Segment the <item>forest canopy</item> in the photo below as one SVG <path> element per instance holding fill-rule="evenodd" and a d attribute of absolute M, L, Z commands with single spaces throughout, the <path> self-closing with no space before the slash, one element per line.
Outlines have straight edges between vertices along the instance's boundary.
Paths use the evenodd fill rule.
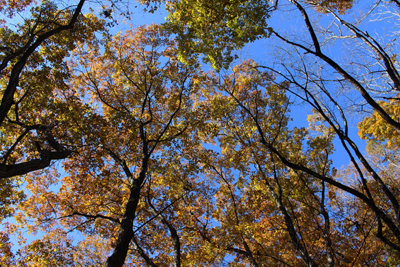
<path fill-rule="evenodd" d="M 10 1 L 0 2 L 0 205 L 0 266 L 7 266 L 388 266 L 398 266 L 400 262 L 400 186 L 399 182 L 400 84 L 398 50 L 400 1 L 303 0 L 271 1 L 254 0 L 212 1 L 200 0 L 142 1 L 138 2 L 110 1 L 89 2 L 81 0 L 68 5 L 63 1 Z M 164 23 L 135 26 L 135 15 L 149 16 L 160 11 L 169 12 Z"/>

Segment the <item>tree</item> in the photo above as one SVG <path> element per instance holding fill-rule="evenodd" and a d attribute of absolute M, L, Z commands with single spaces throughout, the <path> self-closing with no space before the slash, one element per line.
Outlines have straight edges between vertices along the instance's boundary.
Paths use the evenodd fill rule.
<path fill-rule="evenodd" d="M 1 220 L 14 214 L 16 204 L 24 199 L 25 195 L 21 187 L 23 180 L 17 176 L 48 167 L 51 160 L 67 158 L 73 152 L 58 140 L 59 136 L 54 130 L 57 125 L 55 105 L 56 99 L 55 92 L 62 87 L 66 88 L 63 83 L 68 74 L 65 67 L 65 59 L 74 48 L 77 42 L 93 41 L 95 31 L 104 30 L 103 22 L 92 15 L 81 16 L 82 9 L 85 1 L 77 1 L 74 5 L 63 7 L 52 1 L 44 1 L 39 6 L 30 1 L 1 1 L 0 6 L 1 15 L 0 44 L 0 70 L 1 88 L 0 119 L 1 131 L 0 144 L 1 148 L 0 175 L 1 208 L 0 215 Z M 3 249 L 4 255 L 11 255 L 7 233 L 2 231 Z M 8 259 L 4 259 L 3 265 L 9 265 Z M 53 112 L 53 116 L 47 115 Z"/>
<path fill-rule="evenodd" d="M 361 265 L 365 263 L 383 265 L 386 259 L 388 250 L 374 237 L 369 236 L 372 228 L 367 222 L 359 229 L 369 230 L 367 235 L 353 236 L 347 225 L 341 220 L 352 218 L 352 213 L 348 212 L 344 218 L 343 207 L 338 208 L 334 203 L 340 193 L 338 188 L 347 186 L 338 182 L 335 169 L 331 169 L 330 155 L 333 151 L 332 141 L 336 132 L 320 124 L 322 118 L 310 116 L 310 129 L 289 129 L 288 124 L 289 119 L 287 111 L 289 103 L 282 89 L 289 90 L 286 82 L 273 86 L 273 80 L 270 73 L 258 72 L 255 64 L 250 62 L 234 68 L 231 77 L 224 77 L 222 84 L 214 84 L 209 88 L 220 88 L 226 95 L 209 94 L 217 104 L 212 105 L 217 113 L 210 116 L 223 125 L 223 130 L 218 136 L 222 149 L 223 165 L 218 163 L 214 170 L 227 183 L 232 182 L 221 204 L 228 210 L 227 206 L 232 205 L 235 213 L 232 215 L 225 211 L 223 216 L 217 216 L 222 220 L 226 220 L 235 214 L 240 235 L 246 233 L 247 245 L 251 250 L 246 252 L 236 248 L 235 252 L 248 257 L 252 256 L 253 260 L 248 259 L 252 266 L 269 262 L 275 265 L 290 265 L 297 266 L 303 264 L 310 266 L 326 265 L 331 266 L 339 265 L 344 266 Z M 368 209 L 365 205 L 356 209 L 350 205 L 346 208 L 365 214 Z M 241 240 L 231 236 L 228 240 Z M 233 174 L 230 168 L 240 173 Z M 223 172 L 221 165 L 228 169 Z M 271 240 L 276 240 L 276 244 L 271 244 Z M 314 132 L 320 132 L 316 137 Z M 331 185 L 337 183 L 337 188 Z M 278 225 L 283 228 L 277 230 Z M 267 81 L 270 85 L 264 86 Z"/>
<path fill-rule="evenodd" d="M 379 95 L 373 96 L 368 85 L 362 82 L 357 74 L 353 74 L 322 52 L 321 43 L 317 36 L 305 10 L 298 2 L 293 2 L 303 16 L 312 44 L 312 49 L 300 43 L 293 41 L 275 32 L 274 33 L 278 38 L 297 49 L 303 50 L 323 62 L 341 76 L 331 84 L 332 78 L 326 78 L 320 74 L 308 70 L 309 66 L 306 57 L 299 56 L 301 64 L 300 68 L 286 68 L 288 74 L 282 74 L 285 78 L 297 87 L 299 91 L 290 90 L 297 96 L 312 106 L 323 120 L 336 134 L 348 154 L 352 164 L 357 171 L 360 188 L 352 192 L 353 188 L 346 188 L 342 182 L 335 185 L 333 181 L 329 183 L 356 197 L 370 209 L 376 222 L 376 235 L 384 243 L 393 249 L 399 251 L 398 241 L 400 237 L 397 232 L 398 199 L 396 190 L 390 187 L 373 167 L 349 133 L 348 122 L 344 108 L 336 101 L 330 88 L 336 84 L 346 86 L 342 79 L 359 92 L 367 105 L 385 121 L 386 126 L 398 131 L 398 121 L 385 110 L 376 99 Z M 384 74 L 382 79 L 389 85 L 382 89 L 382 94 L 390 94 L 397 90 L 398 78 L 398 73 L 393 60 L 377 41 L 366 32 L 362 31 L 354 25 L 343 20 L 331 10 L 326 10 L 332 14 L 349 32 L 359 39 L 364 48 L 368 48 L 379 57 L 379 70 L 370 71 L 366 66 L 367 73 L 361 73 L 374 80 L 376 71 Z M 380 197 L 385 198 L 385 203 L 390 203 L 390 207 L 383 207 L 377 202 L 382 201 Z M 375 187 L 380 189 L 380 196 L 373 193 Z M 390 229 L 390 234 L 383 234 L 383 228 Z M 300 166 L 291 165 L 293 168 L 302 169 Z M 281 66 L 288 66 L 283 62 Z M 303 169 L 306 173 L 310 170 Z"/>
<path fill-rule="evenodd" d="M 151 175 L 155 175 L 163 169 L 165 157 L 177 158 L 177 154 L 169 156 L 174 150 L 168 147 L 179 148 L 186 132 L 196 118 L 192 116 L 191 106 L 192 96 L 197 90 L 194 81 L 200 74 L 197 67 L 186 67 L 176 59 L 175 43 L 156 26 L 142 27 L 123 36 L 117 36 L 105 43 L 106 52 L 101 56 L 97 50 L 81 48 L 75 55 L 80 64 L 72 66 L 83 73 L 71 78 L 71 86 L 76 89 L 59 102 L 69 107 L 70 113 L 65 115 L 63 124 L 66 130 L 64 140 L 69 140 L 79 152 L 72 158 L 64 163 L 64 168 L 71 173 L 63 179 L 62 185 L 58 193 L 51 191 L 51 173 L 44 174 L 42 179 L 32 175 L 26 188 L 33 194 L 24 204 L 25 214 L 40 213 L 37 223 L 46 231 L 59 224 L 70 229 L 76 229 L 89 235 L 95 233 L 111 238 L 115 248 L 107 262 L 107 266 L 122 266 L 134 234 L 133 227 L 143 186 Z M 173 181 L 181 192 L 179 198 L 185 195 L 184 185 L 190 172 L 179 181 Z M 91 103 L 85 103 L 88 97 L 92 99 Z M 180 141 L 173 141 L 180 136 Z M 55 223 L 56 218 L 61 222 Z"/>
<path fill-rule="evenodd" d="M 78 43 L 91 42 L 94 38 L 94 32 L 104 30 L 104 21 L 90 14 L 85 15 L 81 14 L 85 1 L 82 0 L 71 6 L 63 7 L 52 1 L 45 1 L 38 5 L 33 5 L 32 1 L 24 1 L 16 3 L 15 1 L 4 1 L 0 7 L 5 16 L 2 22 L 3 26 L 0 33 L 1 43 L 0 65 L 2 89 L 0 111 L 0 124 L 2 128 L 2 157 L 0 165 L 0 178 L 7 178 L 28 173 L 49 166 L 51 160 L 63 159 L 71 155 L 73 151 L 61 144 L 54 135 L 54 129 L 57 124 L 57 120 L 48 116 L 55 104 L 56 87 L 66 89 L 64 82 L 68 75 L 65 65 L 65 59 Z M 17 23 L 20 15 L 23 21 Z"/>

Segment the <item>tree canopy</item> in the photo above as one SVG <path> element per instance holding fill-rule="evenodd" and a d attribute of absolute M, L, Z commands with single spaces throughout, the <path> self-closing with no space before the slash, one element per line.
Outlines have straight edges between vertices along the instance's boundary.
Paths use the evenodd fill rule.
<path fill-rule="evenodd" d="M 387 28 L 373 33 L 367 27 L 377 21 L 386 26 L 399 22 L 400 5 L 398 1 L 372 1 L 365 3 L 344 0 L 316 1 L 260 1 L 256 0 L 212 1 L 175 0 L 171 1 L 140 1 L 144 11 L 154 12 L 164 4 L 169 15 L 165 23 L 133 27 L 119 32 L 119 15 L 129 17 L 128 6 L 140 4 L 106 0 L 94 6 L 82 0 L 67 6 L 61 1 L 4 1 L 0 3 L 1 19 L 0 40 L 1 102 L 0 217 L 2 224 L 0 235 L 0 265 L 5 266 L 378 266 L 397 266 L 400 262 L 400 190 L 398 178 L 400 159 L 398 155 L 400 124 L 398 107 L 400 84 L 398 57 L 398 30 Z M 262 62 L 252 58 L 238 60 L 239 49 L 260 38 L 270 45 L 268 49 L 274 53 Z M 297 18 L 293 33 L 273 23 L 274 15 Z M 345 165 L 338 163 L 338 157 L 347 159 Z M 208 62 L 214 69 L 206 70 Z"/>

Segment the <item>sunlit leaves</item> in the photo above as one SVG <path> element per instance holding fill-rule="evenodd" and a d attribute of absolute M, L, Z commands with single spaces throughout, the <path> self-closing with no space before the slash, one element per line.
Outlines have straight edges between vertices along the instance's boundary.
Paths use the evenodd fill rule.
<path fill-rule="evenodd" d="M 269 31 L 267 24 L 267 19 L 271 10 L 269 1 L 212 1 L 214 2 L 185 0 L 183 1 L 166 1 L 166 8 L 170 13 L 165 28 L 177 34 L 177 40 L 179 44 L 179 59 L 187 63 L 187 59 L 198 53 L 202 53 L 206 55 L 206 61 L 211 63 L 215 69 L 227 68 L 234 58 L 234 50 L 242 48 L 246 43 L 254 41 L 262 37 L 268 37 Z"/>

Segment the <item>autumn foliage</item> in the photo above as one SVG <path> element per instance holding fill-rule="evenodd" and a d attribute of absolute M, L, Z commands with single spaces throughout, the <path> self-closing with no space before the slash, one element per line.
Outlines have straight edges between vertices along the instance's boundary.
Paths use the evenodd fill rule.
<path fill-rule="evenodd" d="M 117 1 L 100 3 L 98 15 L 81 0 L 71 6 L 63 6 L 61 2 L 9 1 L 0 2 L 3 19 L 0 31 L 1 102 L 0 111 L 1 134 L 0 183 L 0 266 L 332 266 L 397 266 L 400 262 L 400 189 L 398 181 L 400 159 L 398 155 L 400 126 L 398 100 L 400 80 L 394 42 L 382 47 L 378 40 L 340 16 L 357 4 L 352 1 L 285 1 L 305 26 L 304 40 L 282 33 L 268 24 L 270 16 L 282 8 L 278 1 L 207 1 L 175 0 L 166 2 L 166 9 L 170 14 L 165 24 L 140 26 L 114 34 L 105 11 L 122 10 Z M 348 64 L 329 55 L 324 45 L 329 38 L 341 40 L 343 30 L 363 49 L 369 49 L 373 65 L 349 70 Z M 260 38 L 275 38 L 283 55 L 271 64 L 262 64 L 248 58 L 236 63 L 236 50 Z M 318 23 L 310 19 L 311 14 L 330 17 L 338 28 L 326 30 L 325 35 L 317 32 Z M 24 11 L 32 16 L 13 27 L 10 21 Z M 334 161 L 337 149 L 350 163 L 342 167 Z M 307 122 L 301 122 L 297 113 L 299 106 L 308 113 Z M 147 8 L 160 5 L 160 1 L 141 1 Z M 215 70 L 206 70 L 204 62 L 211 63 Z M 354 53 L 353 61 L 360 62 L 359 54 Z M 346 101 L 355 94 L 352 107 Z M 354 123 L 354 114 L 361 114 Z M 314 69 L 319 64 L 325 68 Z"/>

